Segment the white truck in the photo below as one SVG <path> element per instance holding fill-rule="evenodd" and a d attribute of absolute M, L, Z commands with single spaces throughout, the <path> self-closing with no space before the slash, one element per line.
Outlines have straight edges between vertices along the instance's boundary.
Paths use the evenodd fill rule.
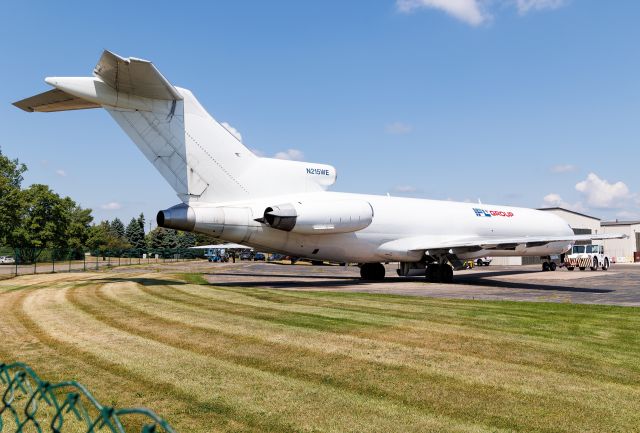
<path fill-rule="evenodd" d="M 603 245 L 574 245 L 570 253 L 565 255 L 565 266 L 569 271 L 573 271 L 576 267 L 583 271 L 588 267 L 593 271 L 600 269 L 607 271 L 611 263 L 610 258 L 605 254 Z"/>

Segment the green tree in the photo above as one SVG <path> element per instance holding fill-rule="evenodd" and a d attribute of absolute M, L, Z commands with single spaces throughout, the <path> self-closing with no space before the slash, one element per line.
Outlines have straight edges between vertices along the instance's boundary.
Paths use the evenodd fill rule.
<path fill-rule="evenodd" d="M 16 229 L 20 222 L 20 215 L 23 204 L 23 196 L 20 189 L 23 178 L 22 174 L 27 170 L 26 166 L 16 159 L 12 160 L 2 154 L 0 149 L 0 244 L 8 242 L 7 236 Z"/>
<path fill-rule="evenodd" d="M 67 230 L 67 244 L 70 256 L 76 259 L 80 259 L 84 253 L 84 248 L 87 244 L 90 234 L 90 225 L 93 220 L 92 211 L 91 209 L 84 209 L 74 203 L 69 203 L 70 213 L 69 224 Z M 72 199 L 66 198 L 67 201 Z"/>
<path fill-rule="evenodd" d="M 119 237 L 113 229 L 113 225 L 108 221 L 103 221 L 99 224 L 91 227 L 90 234 L 87 241 L 87 245 L 94 254 L 99 254 L 103 256 L 121 255 L 122 250 L 129 249 L 130 245 L 125 237 Z"/>
<path fill-rule="evenodd" d="M 140 223 L 139 219 L 132 218 L 125 231 L 126 239 L 132 248 L 139 249 L 144 249 L 146 245 L 144 231 L 143 227 Z M 144 224 L 144 221 L 141 222 Z"/>
<path fill-rule="evenodd" d="M 146 224 L 145 218 L 143 213 L 141 213 L 138 218 L 137 220 L 141 228 L 143 236 L 145 235 L 145 222 Z"/>
<path fill-rule="evenodd" d="M 180 247 L 180 237 L 175 230 L 158 227 L 149 232 L 147 236 L 147 241 L 151 254 L 158 254 L 163 257 L 171 257 L 176 252 L 175 250 Z"/>
<path fill-rule="evenodd" d="M 125 227 L 123 223 L 120 219 L 116 217 L 110 224 L 111 229 L 114 235 L 124 240 L 126 238 L 125 231 Z"/>
<path fill-rule="evenodd" d="M 17 250 L 21 259 L 31 262 L 37 259 L 43 249 L 48 248 L 60 249 L 68 246 L 68 230 L 71 217 L 71 212 L 76 205 L 70 198 L 63 199 L 46 185 L 35 184 L 20 192 L 22 198 L 19 220 L 10 233 L 6 236 L 8 244 Z"/>
<path fill-rule="evenodd" d="M 197 238 L 196 234 L 191 232 L 179 232 L 178 237 L 177 248 L 184 249 L 189 248 L 195 246 Z"/>

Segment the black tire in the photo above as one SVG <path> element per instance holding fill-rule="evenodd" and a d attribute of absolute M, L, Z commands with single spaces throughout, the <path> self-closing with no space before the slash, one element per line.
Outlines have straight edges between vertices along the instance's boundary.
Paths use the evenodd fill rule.
<path fill-rule="evenodd" d="M 361 279 L 371 281 L 379 281 L 384 279 L 385 275 L 385 270 L 384 266 L 380 263 L 366 263 L 361 266 L 360 271 Z"/>
<path fill-rule="evenodd" d="M 478 266 L 483 266 L 483 262 L 482 259 L 477 259 L 476 264 Z"/>
<path fill-rule="evenodd" d="M 574 271 L 575 267 L 571 266 L 567 266 L 567 270 L 570 271 Z"/>
<path fill-rule="evenodd" d="M 602 265 L 602 270 L 605 271 L 607 271 L 610 266 L 609 259 L 605 257 L 603 267 Z"/>
<path fill-rule="evenodd" d="M 440 282 L 447 284 L 451 284 L 453 281 L 453 270 L 451 266 L 446 264 L 440 265 L 439 276 Z"/>
<path fill-rule="evenodd" d="M 548 262 L 543 262 L 542 267 L 542 271 L 545 272 L 549 271 L 550 270 L 550 266 Z"/>
<path fill-rule="evenodd" d="M 557 264 L 555 262 L 551 262 L 549 265 L 550 271 L 556 271 L 557 267 Z"/>
<path fill-rule="evenodd" d="M 585 271 L 586 269 L 586 267 L 579 267 L 580 271 Z"/>
<path fill-rule="evenodd" d="M 440 265 L 436 264 L 428 264 L 425 273 L 425 275 L 427 282 L 434 283 L 440 282 Z"/>
<path fill-rule="evenodd" d="M 599 265 L 597 257 L 593 257 L 593 263 L 591 267 L 590 268 L 591 271 L 597 271 Z"/>

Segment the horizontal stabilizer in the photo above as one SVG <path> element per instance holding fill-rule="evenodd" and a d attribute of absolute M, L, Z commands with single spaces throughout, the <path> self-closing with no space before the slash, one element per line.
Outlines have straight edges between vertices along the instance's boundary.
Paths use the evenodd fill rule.
<path fill-rule="evenodd" d="M 51 112 L 73 110 L 95 108 L 100 108 L 101 106 L 92 102 L 87 101 L 77 97 L 58 89 L 54 89 L 22 100 L 12 104 L 17 107 L 28 112 Z"/>
<path fill-rule="evenodd" d="M 94 75 L 98 76 L 103 81 L 114 89 L 119 92 L 152 99 L 169 100 L 183 100 L 180 94 L 156 68 L 151 62 L 133 57 L 126 59 L 111 52 L 105 50 L 94 70 Z"/>

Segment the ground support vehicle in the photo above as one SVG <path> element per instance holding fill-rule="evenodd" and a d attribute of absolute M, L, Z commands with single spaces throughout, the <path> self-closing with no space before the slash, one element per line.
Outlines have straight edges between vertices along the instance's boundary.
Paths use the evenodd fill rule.
<path fill-rule="evenodd" d="M 611 258 L 605 254 L 603 245 L 574 245 L 570 254 L 566 254 L 564 264 L 568 271 L 573 271 L 576 267 L 582 271 L 586 270 L 587 267 L 594 271 L 601 269 L 606 271 L 610 266 L 611 262 Z"/>

